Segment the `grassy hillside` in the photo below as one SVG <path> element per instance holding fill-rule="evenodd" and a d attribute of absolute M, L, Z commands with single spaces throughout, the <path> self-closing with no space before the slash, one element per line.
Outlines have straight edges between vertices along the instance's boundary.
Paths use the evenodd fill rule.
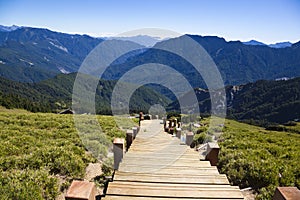
<path fill-rule="evenodd" d="M 7 110 L 0 106 L 0 181 L 1 185 L 0 190 L 0 199 L 17 199 L 21 200 L 34 199 L 53 199 L 66 187 L 72 179 L 83 177 L 87 164 L 97 160 L 88 153 L 87 153 L 82 141 L 79 137 L 77 131 L 74 126 L 73 117 L 70 115 L 63 115 L 40 113 L 32 113 L 22 110 Z M 110 140 L 116 135 L 120 137 L 124 136 L 124 132 L 117 127 L 115 122 L 111 116 L 99 116 L 98 119 L 101 126 L 106 135 L 102 135 L 100 139 L 96 133 L 91 137 L 88 138 L 91 144 L 98 148 L 103 157 L 106 156 L 108 146 L 110 145 Z M 59 177 L 64 179 L 64 184 L 59 184 Z"/>
<path fill-rule="evenodd" d="M 72 179 L 83 177 L 85 169 L 88 163 L 96 161 L 95 157 L 88 153 L 83 143 L 89 141 L 90 147 L 98 153 L 99 158 L 104 158 L 113 136 L 124 137 L 124 132 L 116 124 L 112 116 L 97 116 L 98 120 L 105 135 L 101 135 L 94 131 L 81 140 L 75 127 L 72 115 L 62 115 L 46 113 L 33 113 L 23 110 L 10 110 L 0 107 L 0 180 L 1 184 L 0 191 L 0 199 L 54 199 L 60 191 L 67 187 Z M 221 148 L 218 167 L 221 173 L 227 174 L 230 182 L 243 188 L 252 186 L 259 194 L 257 199 L 270 199 L 276 186 L 295 186 L 300 188 L 299 148 L 300 144 L 300 123 L 293 126 L 286 126 L 286 131 L 279 132 L 266 130 L 262 128 L 226 119 L 225 127 L 220 138 L 220 143 Z M 208 123 L 204 120 L 200 123 L 206 125 L 196 130 L 199 135 L 210 130 L 205 127 Z"/>
<path fill-rule="evenodd" d="M 220 173 L 226 174 L 231 184 L 240 186 L 241 189 L 250 187 L 255 190 L 258 194 L 256 198 L 262 200 L 271 200 L 277 186 L 295 186 L 300 188 L 300 170 L 299 166 L 300 144 L 300 123 L 295 123 L 282 126 L 284 131 L 271 131 L 264 128 L 243 123 L 232 120 L 226 119 L 223 130 L 221 127 L 209 128 L 209 118 L 205 118 L 200 121 L 201 127 L 197 128 L 193 126 L 192 131 L 195 133 L 194 142 L 202 144 L 204 140 L 212 140 L 213 135 L 217 136 L 220 148 L 218 168 Z"/>
<path fill-rule="evenodd" d="M 270 199 L 274 193 L 276 186 L 295 186 L 300 188 L 300 177 L 299 158 L 300 152 L 299 148 L 300 144 L 300 133 L 297 134 L 295 130 L 300 131 L 300 123 L 292 127 L 286 127 L 288 132 L 284 132 L 268 131 L 263 128 L 241 123 L 231 120 L 226 120 L 224 133 L 221 137 L 220 147 L 221 145 L 220 160 L 218 167 L 221 173 L 226 173 L 231 183 L 241 186 L 242 188 L 251 187 L 259 192 L 258 199 Z"/>

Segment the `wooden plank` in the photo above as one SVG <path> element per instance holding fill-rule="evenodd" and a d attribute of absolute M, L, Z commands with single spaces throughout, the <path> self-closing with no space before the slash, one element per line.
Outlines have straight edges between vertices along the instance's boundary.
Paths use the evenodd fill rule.
<path fill-rule="evenodd" d="M 140 177 L 119 177 L 116 179 L 114 180 L 119 181 L 126 181 L 137 182 L 141 181 L 147 183 L 176 183 L 185 184 L 190 183 L 188 184 L 209 185 L 207 184 L 216 185 L 227 185 L 229 184 L 228 180 L 214 177 L 208 178 L 198 179 L 192 178 L 194 179 L 183 177 L 169 177 L 162 179 L 157 179 L 150 176 L 148 177 L 144 177 L 144 179 L 142 180 L 138 178 Z"/>
<path fill-rule="evenodd" d="M 149 161 L 145 160 L 147 161 L 141 160 L 143 161 L 138 161 L 134 160 L 134 161 L 129 160 L 125 162 L 123 162 L 119 165 L 122 166 L 126 165 L 143 166 L 165 166 L 170 165 L 176 167 L 188 167 L 193 168 L 206 167 L 210 167 L 210 163 L 208 162 L 203 162 L 196 163 L 192 165 L 191 166 L 191 162 L 183 162 L 179 160 L 179 161 L 165 160 L 159 162 L 158 160 L 157 162 Z"/>
<path fill-rule="evenodd" d="M 171 157 L 179 155 L 177 153 L 167 152 L 169 151 L 161 152 L 160 151 L 154 152 L 139 152 L 141 153 L 137 152 L 130 151 L 126 153 L 124 157 L 132 157 L 130 156 L 135 157 L 133 156 L 140 157 L 141 155 L 146 156 L 154 156 L 167 157 Z M 182 152 L 181 156 L 190 157 L 195 157 L 199 156 L 199 152 L 195 151 L 190 152 L 186 151 Z"/>
<path fill-rule="evenodd" d="M 206 169 L 210 166 L 206 165 L 199 166 L 193 165 L 194 166 L 184 165 L 180 165 L 180 163 L 176 165 L 175 166 L 172 162 L 168 163 L 166 162 L 163 162 L 159 163 L 151 163 L 147 164 L 143 163 L 144 164 L 125 163 L 121 163 L 120 166 L 121 167 L 120 170 L 124 168 L 136 168 L 138 167 L 146 169 L 146 168 L 155 169 L 165 169 L 165 168 L 169 169 L 171 168 L 175 170 L 180 169 Z"/>
<path fill-rule="evenodd" d="M 156 145 L 144 145 L 138 146 L 134 145 L 130 147 L 130 150 L 133 151 L 137 150 L 140 151 L 149 151 L 147 150 L 159 151 L 163 149 L 166 149 L 166 152 L 169 152 L 169 150 L 174 149 L 178 150 L 182 150 L 187 151 L 187 146 L 182 144 L 181 146 L 178 142 L 178 144 L 170 145 L 172 144 L 158 145 L 160 146 Z M 160 143 L 159 140 L 158 142 Z M 190 148 L 189 146 L 188 148 Z"/>
<path fill-rule="evenodd" d="M 244 198 L 239 190 L 214 189 L 214 190 L 203 189 L 183 190 L 168 189 L 152 188 L 136 188 L 132 187 L 132 188 L 113 187 L 109 187 L 107 191 L 107 194 L 112 195 L 126 195 L 135 196 L 156 197 L 165 197 L 186 198 Z"/>
<path fill-rule="evenodd" d="M 131 175 L 123 174 L 117 174 L 114 176 L 114 180 L 117 181 L 122 181 L 143 182 L 164 183 L 173 183 L 194 184 L 218 184 L 222 185 L 229 184 L 228 180 L 227 180 L 226 176 L 218 175 L 205 175 L 199 176 L 201 175 L 193 176 L 184 176 L 186 175 L 178 176 L 173 176 L 162 174 L 143 174 L 136 173 L 134 174 L 129 174 Z"/>
<path fill-rule="evenodd" d="M 133 176 L 138 175 L 138 176 L 142 175 L 147 176 L 157 176 L 161 177 L 165 176 L 169 176 L 171 175 L 167 173 L 153 174 L 146 173 L 134 172 L 129 172 L 119 171 L 115 171 L 114 177 L 118 175 L 123 176 Z M 209 177 L 213 176 L 224 177 L 226 178 L 226 175 L 224 174 L 211 175 L 203 174 L 176 174 L 176 177 L 195 177 L 199 178 L 209 176 Z"/>
<path fill-rule="evenodd" d="M 168 147 L 185 148 L 188 146 L 184 145 L 180 145 L 180 141 L 174 141 L 174 142 L 169 140 L 163 141 L 159 140 L 156 142 L 159 142 L 160 146 L 163 147 L 167 146 Z M 151 143 L 138 143 L 138 141 L 135 141 L 133 146 L 131 147 L 136 148 L 154 148 L 156 147 L 157 149 L 157 143 L 155 144 L 156 143 L 149 144 Z M 152 142 L 154 142 L 153 140 Z M 181 146 L 183 147 L 180 147 Z"/>
<path fill-rule="evenodd" d="M 127 158 L 160 158 L 172 158 L 180 156 L 184 158 L 191 158 L 198 159 L 199 161 L 200 154 L 197 154 L 189 155 L 185 153 L 181 154 L 175 153 L 177 152 L 172 153 L 168 153 L 152 152 L 128 152 L 124 155 L 124 159 Z"/>
<path fill-rule="evenodd" d="M 147 188 L 161 188 L 162 190 L 167 189 L 172 190 L 176 190 L 180 189 L 185 190 L 191 190 L 204 189 L 213 190 L 217 189 L 232 190 L 239 190 L 239 188 L 238 186 L 234 186 L 218 184 L 193 184 L 189 183 L 185 184 L 179 183 L 150 183 L 140 182 L 120 181 L 115 181 L 110 183 L 110 187 L 117 187 L 136 188 L 142 188 L 140 189 Z"/>
<path fill-rule="evenodd" d="M 127 196 L 112 196 L 108 195 L 105 197 L 100 199 L 105 200 L 172 200 L 179 199 L 181 198 L 167 198 L 151 197 L 143 197 Z M 202 198 L 200 199 L 202 200 L 224 200 L 224 198 L 217 198 L 219 199 L 213 198 L 208 199 Z M 244 198 L 226 198 L 226 200 L 237 200 L 237 199 L 241 200 Z M 187 200 L 195 200 L 196 198 L 183 198 L 181 199 Z M 201 198 L 198 198 L 199 199 Z"/>
<path fill-rule="evenodd" d="M 189 167 L 184 167 L 182 168 L 183 172 L 184 170 L 192 172 L 209 171 L 216 171 L 219 175 L 219 173 L 216 167 L 212 166 L 206 167 L 199 166 L 199 167 L 196 166 L 195 168 Z M 146 169 L 151 168 L 156 169 L 151 166 L 143 165 L 133 165 L 127 164 L 132 167 L 131 168 L 130 172 L 134 168 L 142 168 Z M 175 165 L 174 167 L 171 165 L 155 165 L 159 167 L 157 168 L 170 169 L 177 169 L 177 168 Z M 126 171 L 126 167 L 122 167 L 122 169 L 120 165 L 119 171 Z M 125 163 L 121 166 L 126 166 L 126 163 Z M 175 174 L 174 173 L 171 173 L 171 174 Z M 176 174 L 178 174 L 179 173 L 175 173 Z M 155 166 L 154 164 L 153 166 Z"/>
<path fill-rule="evenodd" d="M 159 166 L 155 167 L 149 166 L 138 166 L 140 165 L 133 166 L 129 168 L 124 164 L 125 165 L 120 165 L 119 170 L 119 171 L 132 172 L 136 171 L 137 172 L 142 172 L 144 171 L 156 173 L 169 173 L 170 175 L 183 174 L 219 174 L 218 170 L 214 167 L 209 167 L 189 168 L 178 168 L 170 166 Z"/>
<path fill-rule="evenodd" d="M 155 161 L 160 160 L 171 160 L 176 161 L 174 160 L 179 160 L 181 161 L 182 159 L 182 162 L 187 161 L 185 162 L 195 163 L 200 162 L 200 157 L 195 156 L 194 158 L 190 157 L 185 157 L 178 155 L 179 156 L 170 157 L 166 157 L 152 156 L 148 156 L 142 157 L 144 156 L 138 157 L 139 156 L 129 157 L 125 157 L 124 156 L 123 161 L 128 160 L 151 160 Z"/>
<path fill-rule="evenodd" d="M 124 158 L 122 159 L 122 163 L 132 163 L 139 164 L 143 165 L 143 163 L 151 164 L 152 163 L 159 163 L 163 162 L 168 163 L 172 162 L 173 163 L 183 163 L 187 164 L 188 163 L 192 166 L 194 165 L 199 166 L 203 166 L 203 165 L 207 166 L 211 166 L 209 161 L 200 161 L 200 159 L 190 159 L 188 158 L 186 159 L 178 157 L 170 158 L 155 158 L 151 157 L 147 158 L 148 157 L 144 158 Z"/>
<path fill-rule="evenodd" d="M 153 159 L 167 159 L 180 158 L 185 159 L 198 160 L 199 162 L 199 155 L 186 155 L 183 153 L 178 153 L 180 154 L 175 153 L 171 155 L 157 154 L 154 151 L 153 153 L 143 154 L 139 154 L 131 155 L 125 154 L 124 159 L 130 158 L 131 159 L 137 158 L 142 159 L 146 158 Z"/>
<path fill-rule="evenodd" d="M 188 164 L 193 165 L 200 166 L 201 164 L 200 159 L 188 159 L 177 157 L 173 158 L 123 158 L 122 163 L 128 163 L 128 164 L 132 163 L 139 164 L 143 165 L 143 163 L 148 164 L 155 163 L 159 163 L 163 162 L 168 163 L 176 163 L 174 162 L 181 163 L 190 163 Z M 203 164 L 207 166 L 207 163 L 203 162 Z"/>

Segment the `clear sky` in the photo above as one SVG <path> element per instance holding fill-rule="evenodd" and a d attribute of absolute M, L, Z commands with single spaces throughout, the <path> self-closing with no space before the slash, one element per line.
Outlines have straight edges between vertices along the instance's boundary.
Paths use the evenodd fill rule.
<path fill-rule="evenodd" d="M 300 0 L 187 0 L 77 0 L 0 0 L 0 24 L 5 25 L 12 25 L 40 27 L 62 32 L 88 34 L 94 36 L 99 36 L 117 34 L 135 29 L 144 28 L 159 28 L 172 30 L 181 33 L 186 33 L 204 35 L 214 35 L 223 37 L 227 40 L 236 40 L 247 41 L 253 39 L 269 44 L 270 43 L 286 41 L 296 42 L 300 40 Z"/>

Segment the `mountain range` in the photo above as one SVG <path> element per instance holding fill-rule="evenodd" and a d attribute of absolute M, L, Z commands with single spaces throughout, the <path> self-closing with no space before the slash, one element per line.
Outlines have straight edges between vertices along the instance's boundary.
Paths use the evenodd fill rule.
<path fill-rule="evenodd" d="M 300 77 L 294 79 L 275 81 L 276 80 L 268 81 L 264 80 L 237 86 L 226 86 L 227 112 L 227 117 L 241 121 L 249 122 L 253 124 L 265 126 L 271 123 L 284 123 L 288 121 L 299 120 L 300 116 Z M 72 98 L 73 86 L 77 73 L 71 73 L 69 74 L 61 74 L 47 80 L 36 83 L 23 83 L 17 82 L 0 77 L 0 105 L 9 108 L 21 108 L 35 112 L 59 112 L 72 106 Z M 144 111 L 146 113 L 151 106 L 155 104 L 159 104 L 165 107 L 168 112 L 176 111 L 180 113 L 180 107 L 179 100 L 172 101 L 148 87 L 144 85 L 134 93 L 130 100 L 130 112 Z M 111 114 L 110 104 L 112 91 L 117 81 L 112 81 L 100 80 L 96 90 L 95 98 L 96 100 L 96 112 L 100 114 Z M 183 99 L 189 99 L 194 92 L 198 99 L 200 111 L 202 115 L 209 115 L 211 109 L 210 94 L 207 89 L 195 88 L 194 91 L 190 91 L 181 97 Z M 94 77 L 86 77 L 90 79 Z"/>
<path fill-rule="evenodd" d="M 91 50 L 103 40 L 98 38 L 94 38 L 86 35 L 74 35 L 59 33 L 44 29 L 22 27 L 12 31 L 0 31 L 0 75 L 9 79 L 24 82 L 36 82 L 50 78 L 60 73 L 67 73 L 76 72 L 84 59 Z"/>
<path fill-rule="evenodd" d="M 84 59 L 93 48 L 104 40 L 100 38 L 94 38 L 87 35 L 76 35 L 54 32 L 46 29 L 22 27 L 13 28 L 9 31 L 4 31 L 0 28 L 0 76 L 16 81 L 27 82 L 38 82 L 55 76 L 60 73 L 66 73 L 77 72 Z M 289 47 L 283 48 L 272 48 L 262 45 L 246 45 L 238 41 L 232 41 L 228 42 L 223 38 L 212 36 L 206 36 L 190 35 L 190 37 L 203 46 L 216 64 L 222 76 L 224 83 L 234 85 L 247 83 L 262 79 L 275 79 L 283 77 L 295 77 L 300 76 L 300 62 L 298 58 L 300 57 L 300 42 L 296 43 Z M 130 56 L 122 63 L 112 67 L 114 73 L 107 73 L 105 78 L 116 80 L 125 72 L 135 66 L 158 59 L 162 62 L 178 69 L 183 73 L 188 74 L 192 86 L 205 88 L 206 86 L 201 78 L 195 76 L 191 67 L 188 63 L 164 52 L 160 52 L 145 48 L 147 49 L 143 52 Z M 174 40 L 170 39 L 158 43 L 165 43 Z M 120 41 L 120 45 L 126 41 Z"/>
<path fill-rule="evenodd" d="M 211 57 L 215 63 L 221 75 L 225 85 L 238 85 L 256 81 L 259 80 L 272 80 L 279 79 L 283 77 L 291 78 L 300 76 L 300 60 L 298 59 L 300 56 L 300 42 L 294 44 L 290 47 L 284 48 L 272 48 L 265 46 L 246 45 L 238 41 L 230 42 L 226 42 L 225 39 L 213 36 L 207 36 L 189 35 L 192 39 L 201 45 Z M 149 63 L 158 63 L 169 66 L 176 70 L 187 79 L 193 88 L 208 88 L 202 78 L 192 65 L 181 57 L 166 51 L 158 50 L 155 46 L 171 43 L 176 40 L 180 41 L 180 37 L 176 39 L 171 39 L 157 43 L 154 47 L 132 57 L 128 58 L 126 62 L 111 65 L 109 69 L 103 76 L 105 79 L 116 80 L 123 76 L 128 71 L 137 66 Z"/>
<path fill-rule="evenodd" d="M 264 43 L 254 40 L 249 40 L 251 41 L 243 42 L 243 44 L 250 45 L 257 45 L 264 46 L 268 46 L 272 48 L 282 48 L 291 47 L 293 44 L 290 42 L 279 42 L 274 44 L 270 44 L 268 45 Z"/>
<path fill-rule="evenodd" d="M 84 35 L 60 33 L 41 28 L 19 27 L 8 27 L 0 26 L 0 105 L 11 108 L 23 108 L 31 111 L 54 112 L 71 107 L 72 89 L 76 75 L 82 63 L 88 54 L 99 44 L 105 40 L 101 38 L 96 38 Z M 299 84 L 300 70 L 300 42 L 292 44 L 279 44 L 271 47 L 253 40 L 248 43 L 237 41 L 227 41 L 223 38 L 211 36 L 187 35 L 205 49 L 215 63 L 226 86 L 227 106 L 227 116 L 239 120 L 269 121 L 280 123 L 289 120 L 299 119 Z M 131 41 L 136 38 L 125 38 L 116 41 L 116 48 L 122 48 L 126 45 L 143 48 L 141 50 L 130 52 L 114 61 L 103 74 L 96 90 L 96 113 L 111 114 L 110 105 L 111 94 L 117 81 L 127 72 L 137 66 L 149 63 L 157 63 L 169 66 L 176 70 L 186 78 L 194 91 L 184 91 L 185 97 L 191 93 L 195 92 L 198 97 L 201 113 L 210 113 L 210 101 L 206 83 L 189 62 L 175 54 L 156 48 L 165 44 L 171 44 L 181 40 L 182 37 L 158 41 L 147 37 L 154 44 L 154 48 L 149 48 Z M 131 100 L 131 111 L 146 111 L 151 105 L 158 103 L 167 106 L 167 110 L 179 110 L 178 101 L 172 92 L 167 88 L 156 85 L 148 85 L 137 90 Z M 165 76 L 172 76 L 170 73 Z M 147 36 L 137 36 L 142 38 Z"/>

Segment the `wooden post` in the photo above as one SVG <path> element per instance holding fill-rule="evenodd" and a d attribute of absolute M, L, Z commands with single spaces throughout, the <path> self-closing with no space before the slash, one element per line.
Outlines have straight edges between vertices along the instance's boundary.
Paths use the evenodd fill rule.
<path fill-rule="evenodd" d="M 182 133 L 181 128 L 176 128 L 176 137 L 180 139 L 181 137 L 181 131 Z"/>
<path fill-rule="evenodd" d="M 209 160 L 211 165 L 214 166 L 216 166 L 218 162 L 218 158 L 219 150 L 220 149 L 217 143 L 213 143 L 209 142 L 207 145 L 206 160 Z"/>
<path fill-rule="evenodd" d="M 138 127 L 134 127 L 132 128 L 133 134 L 133 139 L 135 139 L 138 132 Z"/>
<path fill-rule="evenodd" d="M 186 143 L 189 147 L 191 145 L 193 141 L 194 133 L 192 132 L 188 132 L 186 135 Z"/>
<path fill-rule="evenodd" d="M 182 145 L 185 145 L 186 143 L 186 133 L 185 132 L 181 132 L 180 137 L 180 142 L 181 140 L 180 144 Z"/>
<path fill-rule="evenodd" d="M 273 197 L 273 200 L 299 200 L 300 198 L 300 190 L 296 187 L 277 187 Z"/>
<path fill-rule="evenodd" d="M 166 121 L 164 125 L 164 129 L 166 133 L 167 132 L 169 131 L 169 127 L 167 126 L 171 123 L 168 121 Z"/>
<path fill-rule="evenodd" d="M 69 188 L 65 197 L 65 200 L 79 200 L 77 199 L 86 200 L 93 200 L 95 199 L 97 190 L 96 189 L 95 183 L 91 182 L 83 181 L 78 181 L 74 180 Z"/>
<path fill-rule="evenodd" d="M 124 151 L 124 139 L 120 138 L 115 138 L 113 142 L 113 146 L 114 160 L 114 169 L 117 170 L 118 170 L 120 162 L 121 162 L 123 157 Z"/>
<path fill-rule="evenodd" d="M 141 121 L 144 120 L 143 113 L 144 112 L 140 112 L 139 115 L 139 127 L 141 125 Z"/>
<path fill-rule="evenodd" d="M 127 152 L 130 147 L 133 141 L 133 139 L 134 135 L 133 130 L 127 130 L 126 133 L 126 150 Z"/>

